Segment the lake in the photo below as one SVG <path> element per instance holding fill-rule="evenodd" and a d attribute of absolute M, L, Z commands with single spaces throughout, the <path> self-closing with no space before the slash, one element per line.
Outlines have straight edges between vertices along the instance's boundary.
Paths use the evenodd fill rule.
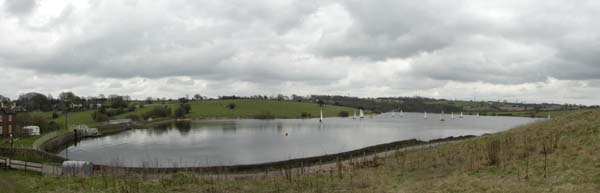
<path fill-rule="evenodd" d="M 213 120 L 172 123 L 151 128 L 130 130 L 113 135 L 86 139 L 61 151 L 59 155 L 74 160 L 83 160 L 106 165 L 137 167 L 183 167 L 252 164 L 278 161 L 343 152 L 380 144 L 409 139 L 428 140 L 453 136 L 478 135 L 497 132 L 540 120 L 540 119 L 517 117 L 473 116 L 451 119 L 449 115 L 445 116 L 446 121 L 440 121 L 440 114 L 428 114 L 429 119 L 424 119 L 422 113 L 405 113 L 401 118 L 397 112 L 395 117 L 387 113 L 362 119 L 342 118 L 325 118 L 322 124 L 318 119 L 285 119 L 263 120 L 246 119 L 224 120 Z"/>

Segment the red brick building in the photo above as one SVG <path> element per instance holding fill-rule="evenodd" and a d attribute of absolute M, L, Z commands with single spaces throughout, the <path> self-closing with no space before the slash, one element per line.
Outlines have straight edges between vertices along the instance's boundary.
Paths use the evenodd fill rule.
<path fill-rule="evenodd" d="M 16 128 L 17 130 L 16 123 L 16 112 L 10 109 L 4 108 L 0 108 L 0 135 L 5 138 L 9 137 L 11 133 L 16 133 Z"/>

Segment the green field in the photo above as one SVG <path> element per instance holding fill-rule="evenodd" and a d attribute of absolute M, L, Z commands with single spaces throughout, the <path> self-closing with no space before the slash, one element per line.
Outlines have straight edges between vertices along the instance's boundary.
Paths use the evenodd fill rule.
<path fill-rule="evenodd" d="M 242 99 L 240 100 L 217 100 L 191 101 L 192 110 L 186 117 L 195 119 L 202 118 L 252 118 L 256 115 L 261 113 L 268 112 L 277 118 L 301 118 L 301 113 L 305 112 L 310 114 L 314 117 L 318 117 L 320 113 L 320 108 L 318 104 L 314 103 L 310 103 L 289 101 L 263 100 Z M 356 109 L 347 107 L 324 105 L 323 108 L 323 113 L 325 117 L 338 116 L 339 112 L 346 111 L 352 114 Z M 125 117 L 130 114 L 136 114 L 140 115 L 150 110 L 152 106 L 163 104 L 156 103 L 151 105 L 147 105 L 143 108 L 135 112 L 117 116 L 120 117 Z M 166 103 L 174 110 L 180 103 Z M 230 109 L 226 106 L 232 103 L 236 105 L 235 109 Z"/>
<path fill-rule="evenodd" d="M 200 192 L 533 192 L 597 192 L 600 188 L 600 153 L 600 109 L 571 112 L 547 121 L 539 122 L 511 129 L 507 131 L 425 149 L 405 151 L 398 151 L 395 155 L 352 166 L 346 165 L 332 171 L 316 174 L 264 178 L 260 177 L 231 180 L 208 177 L 201 173 L 184 172 L 175 174 L 151 175 L 101 176 L 83 178 L 75 177 L 51 177 L 19 171 L 0 171 L 0 185 L 8 192 Z"/>

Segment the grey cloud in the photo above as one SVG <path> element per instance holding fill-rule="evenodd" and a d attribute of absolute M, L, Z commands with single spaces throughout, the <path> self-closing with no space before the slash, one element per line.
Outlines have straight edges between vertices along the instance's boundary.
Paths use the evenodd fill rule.
<path fill-rule="evenodd" d="M 501 88 L 543 83 L 541 87 L 554 78 L 564 81 L 572 80 L 582 82 L 600 79 L 600 47 L 598 2 L 540 1 L 402 1 L 392 0 L 370 1 L 350 0 L 306 1 L 294 0 L 154 1 L 96 1 L 69 3 L 48 15 L 43 3 L 20 1 L 4 1 L 5 13 L 0 13 L 0 67 L 34 71 L 40 75 L 123 80 L 140 79 L 155 83 L 160 81 L 161 87 L 181 91 L 190 86 L 208 85 L 212 88 L 236 85 L 240 91 L 249 92 L 253 89 L 263 89 L 271 91 L 301 89 L 305 91 L 344 93 L 375 93 L 385 95 L 434 91 L 452 84 L 490 84 Z M 112 90 L 126 90 L 135 86 L 137 93 L 158 92 L 145 87 L 148 83 L 131 83 Z M 17 22 L 12 22 L 12 14 L 28 15 Z M 110 90 L 111 85 L 100 85 L 99 88 Z M 528 91 L 542 89 L 530 86 Z"/>
<path fill-rule="evenodd" d="M 5 5 L 5 10 L 10 13 L 20 15 L 24 15 L 28 14 L 35 8 L 37 4 L 37 0 L 6 0 L 4 1 Z"/>

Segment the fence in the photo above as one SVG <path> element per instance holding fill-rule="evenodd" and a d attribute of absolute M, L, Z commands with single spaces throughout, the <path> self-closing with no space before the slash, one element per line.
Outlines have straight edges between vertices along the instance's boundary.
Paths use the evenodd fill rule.
<path fill-rule="evenodd" d="M 22 170 L 36 172 L 43 174 L 50 175 L 61 175 L 62 173 L 62 168 L 55 166 L 42 164 L 40 163 L 17 160 L 16 160 L 4 157 L 0 157 L 0 166 L 1 168 L 12 169 Z"/>

